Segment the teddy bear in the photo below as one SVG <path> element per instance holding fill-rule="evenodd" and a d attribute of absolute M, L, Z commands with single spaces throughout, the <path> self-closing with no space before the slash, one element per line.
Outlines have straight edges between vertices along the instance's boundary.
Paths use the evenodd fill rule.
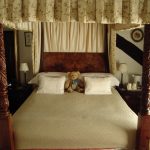
<path fill-rule="evenodd" d="M 84 92 L 84 82 L 79 78 L 80 76 L 80 72 L 78 71 L 74 71 L 72 72 L 68 72 L 67 74 L 68 78 L 65 83 L 65 90 L 70 93 L 74 91 L 80 92 L 80 93 Z"/>

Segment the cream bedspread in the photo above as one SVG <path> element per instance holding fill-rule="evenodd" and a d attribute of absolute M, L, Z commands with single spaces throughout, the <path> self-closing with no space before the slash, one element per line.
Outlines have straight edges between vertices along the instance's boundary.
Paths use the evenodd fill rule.
<path fill-rule="evenodd" d="M 98 96 L 90 95 L 86 95 L 79 93 L 66 93 L 62 95 L 37 94 L 35 90 L 31 95 L 13 116 L 14 128 L 17 149 L 38 148 L 91 148 L 127 148 L 130 150 L 132 150 L 135 145 L 135 140 L 137 125 L 137 117 L 135 113 L 130 110 L 130 109 L 122 99 L 116 90 L 112 89 L 113 95 L 102 95 Z"/>

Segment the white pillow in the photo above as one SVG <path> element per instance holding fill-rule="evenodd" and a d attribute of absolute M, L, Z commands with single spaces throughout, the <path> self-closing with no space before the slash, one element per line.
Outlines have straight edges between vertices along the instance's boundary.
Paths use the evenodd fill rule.
<path fill-rule="evenodd" d="M 57 77 L 56 77 L 40 76 L 39 79 L 39 86 L 37 92 L 37 93 L 41 93 L 54 94 L 64 94 L 64 90 L 65 78 L 66 80 L 65 76 Z"/>
<path fill-rule="evenodd" d="M 88 95 L 100 95 L 104 94 L 104 95 L 108 94 L 112 94 L 111 89 L 111 79 L 108 77 L 103 78 L 93 77 L 85 77 L 85 94 Z"/>
<path fill-rule="evenodd" d="M 28 82 L 30 84 L 34 84 L 38 85 L 39 83 L 39 77 L 42 76 L 50 76 L 55 77 L 60 76 L 64 76 L 67 74 L 64 72 L 41 72 L 39 73 Z"/>
<path fill-rule="evenodd" d="M 103 77 L 101 78 L 106 77 L 110 77 L 111 83 L 112 88 L 114 86 L 119 86 L 120 81 L 112 74 L 110 73 L 81 73 L 81 76 L 86 77 Z"/>

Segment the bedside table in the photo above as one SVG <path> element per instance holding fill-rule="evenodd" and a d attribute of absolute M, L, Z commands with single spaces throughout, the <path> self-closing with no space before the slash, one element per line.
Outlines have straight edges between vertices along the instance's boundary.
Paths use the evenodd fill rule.
<path fill-rule="evenodd" d="M 22 104 L 31 93 L 33 90 L 33 86 L 29 84 L 25 85 L 23 85 L 14 87 L 10 87 L 9 86 L 8 91 L 9 107 L 10 113 L 14 114 L 16 111 Z"/>
<path fill-rule="evenodd" d="M 142 95 L 142 91 L 140 90 L 129 90 L 122 88 L 116 87 L 117 90 L 121 96 L 130 108 L 131 108 L 137 115 L 140 109 L 140 102 Z"/>

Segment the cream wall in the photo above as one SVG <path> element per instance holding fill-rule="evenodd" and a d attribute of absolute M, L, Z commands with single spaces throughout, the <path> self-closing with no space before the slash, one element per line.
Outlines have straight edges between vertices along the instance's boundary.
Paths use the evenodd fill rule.
<path fill-rule="evenodd" d="M 32 67 L 32 49 L 31 45 L 30 47 L 25 46 L 25 42 L 24 31 L 18 31 L 18 44 L 19 58 L 19 62 L 22 63 L 28 63 L 29 68 L 29 72 L 27 72 L 27 81 L 28 81 L 32 78 L 33 74 Z M 20 72 L 20 80 L 22 84 L 24 81 L 24 77 L 23 72 Z"/>
<path fill-rule="evenodd" d="M 126 83 L 132 81 L 132 74 L 142 74 L 142 66 L 129 56 L 124 52 L 117 47 L 116 48 L 116 53 L 117 69 L 119 65 L 119 63 L 126 63 L 127 65 L 128 71 L 125 75 L 124 73 L 124 83 Z M 143 48 L 144 40 L 143 40 L 139 42 L 134 42 L 131 38 L 131 34 L 132 30 L 125 30 L 121 31 L 118 31 L 117 34 L 118 34 L 136 46 L 143 51 Z M 118 70 L 115 75 L 116 75 L 116 76 L 120 81 L 120 73 Z M 140 28 L 143 30 L 144 32 L 144 28 Z"/>

